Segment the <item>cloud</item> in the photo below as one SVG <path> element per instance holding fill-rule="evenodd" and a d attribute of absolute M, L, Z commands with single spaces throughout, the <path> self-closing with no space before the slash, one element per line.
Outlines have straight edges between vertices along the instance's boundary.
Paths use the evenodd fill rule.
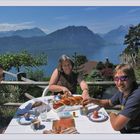
<path fill-rule="evenodd" d="M 85 10 L 83 11 L 94 11 L 100 8 L 98 7 L 87 7 L 83 9 Z"/>
<path fill-rule="evenodd" d="M 54 18 L 57 20 L 64 20 L 68 18 L 65 16 L 59 16 Z"/>
<path fill-rule="evenodd" d="M 12 31 L 24 29 L 29 29 L 34 27 L 33 22 L 24 22 L 22 23 L 0 23 L 0 31 L 9 31 L 14 30 Z"/>
<path fill-rule="evenodd" d="M 39 27 L 40 29 L 46 33 L 50 33 L 51 31 L 46 27 Z"/>
<path fill-rule="evenodd" d="M 132 9 L 128 11 L 128 14 L 133 14 L 137 12 L 140 12 L 140 8 L 134 8 L 136 9 Z"/>

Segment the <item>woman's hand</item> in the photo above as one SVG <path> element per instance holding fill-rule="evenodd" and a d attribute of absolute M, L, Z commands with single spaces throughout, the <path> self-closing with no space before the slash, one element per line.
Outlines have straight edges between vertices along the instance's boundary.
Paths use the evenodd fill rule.
<path fill-rule="evenodd" d="M 68 88 L 64 87 L 62 89 L 63 93 L 68 95 L 69 96 L 73 95 L 72 94 Z"/>
<path fill-rule="evenodd" d="M 83 90 L 82 95 L 83 100 L 89 99 L 90 97 L 88 91 L 89 90 Z"/>

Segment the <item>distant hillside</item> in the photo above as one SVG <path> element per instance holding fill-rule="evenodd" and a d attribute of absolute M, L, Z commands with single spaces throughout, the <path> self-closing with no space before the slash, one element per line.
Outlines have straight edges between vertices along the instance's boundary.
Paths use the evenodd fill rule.
<path fill-rule="evenodd" d="M 24 33 L 22 32 L 21 31 L 19 36 L 19 32 L 14 33 L 17 35 L 18 33 L 18 36 L 5 37 L 1 37 L 0 40 L 0 50 L 1 52 L 12 51 L 19 51 L 24 49 L 28 50 L 32 52 L 38 53 L 40 51 L 47 52 L 47 50 L 53 49 L 53 50 L 69 52 L 70 51 L 82 52 L 87 53 L 92 51 L 93 52 L 97 51 L 97 49 L 101 49 L 106 44 L 103 38 L 102 39 L 99 35 L 95 34 L 86 27 L 84 26 L 68 26 L 68 27 L 56 31 L 52 33 L 45 36 L 28 37 L 21 37 L 21 33 Z"/>
<path fill-rule="evenodd" d="M 129 27 L 130 26 L 125 26 L 121 25 L 121 26 L 115 29 L 110 31 L 102 36 L 104 39 L 105 40 L 109 43 L 114 44 L 123 44 L 125 35 L 127 34 Z"/>
<path fill-rule="evenodd" d="M 8 37 L 13 36 L 28 37 L 43 36 L 44 36 L 47 34 L 40 29 L 38 28 L 33 28 L 31 29 L 25 29 L 13 31 L 10 31 L 0 32 L 0 37 Z"/>
<path fill-rule="evenodd" d="M 62 48 L 81 48 L 94 50 L 97 47 L 101 47 L 105 45 L 105 41 L 98 35 L 93 33 L 93 32 L 86 27 L 84 26 L 69 26 L 63 29 L 58 30 L 48 35 L 47 38 L 48 42 L 50 43 L 51 47 L 55 47 L 56 46 Z"/>
<path fill-rule="evenodd" d="M 120 63 L 119 62 L 119 54 L 124 50 L 124 46 L 121 44 L 125 34 L 126 34 L 127 30 L 122 26 L 107 33 L 108 34 L 102 35 L 96 34 L 85 26 L 68 26 L 68 27 L 61 29 L 55 31 L 47 35 L 38 28 L 27 30 L 10 31 L 2 35 L 2 32 L 0 32 L 0 53 L 2 54 L 8 52 L 15 52 L 23 50 L 26 50 L 32 53 L 37 54 L 41 53 L 42 52 L 46 53 L 48 57 L 48 62 L 47 66 L 42 67 L 47 73 L 51 74 L 53 70 L 57 65 L 58 61 L 58 59 L 62 54 L 66 54 L 70 56 L 73 56 L 76 51 L 78 55 L 79 54 L 86 55 L 86 57 L 90 60 L 100 61 L 104 61 L 106 57 L 108 57 L 110 61 L 116 64 Z"/>

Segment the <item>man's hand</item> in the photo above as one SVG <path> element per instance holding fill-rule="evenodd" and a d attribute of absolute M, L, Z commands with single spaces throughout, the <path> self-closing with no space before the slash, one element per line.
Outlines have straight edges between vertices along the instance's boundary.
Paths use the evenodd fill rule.
<path fill-rule="evenodd" d="M 84 106 L 90 103 L 94 103 L 93 102 L 94 99 L 92 98 L 88 98 L 82 101 L 82 105 Z"/>

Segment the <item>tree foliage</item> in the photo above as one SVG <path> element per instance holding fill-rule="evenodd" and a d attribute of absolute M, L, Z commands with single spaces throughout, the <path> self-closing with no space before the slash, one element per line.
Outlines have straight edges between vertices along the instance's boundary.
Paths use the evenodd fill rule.
<path fill-rule="evenodd" d="M 75 53 L 72 57 L 72 58 L 74 62 L 74 69 L 77 73 L 77 70 L 79 70 L 79 66 L 80 66 L 88 61 L 87 57 L 84 55 L 77 55 L 76 51 Z"/>
<path fill-rule="evenodd" d="M 97 63 L 95 71 L 94 69 L 89 76 L 90 77 L 95 80 L 98 81 L 98 79 L 101 80 L 113 80 L 113 72 L 115 65 L 114 67 L 113 63 L 110 62 L 108 58 L 107 58 L 105 62 L 104 63 L 100 61 Z"/>
<path fill-rule="evenodd" d="M 134 66 L 138 64 L 137 63 L 139 59 L 138 55 L 140 46 L 140 24 L 139 24 L 135 26 L 131 26 L 129 29 L 128 34 L 126 34 L 124 42 L 124 45 L 128 46 L 124 49 L 124 50 L 122 54 L 122 57 L 123 55 L 125 61 L 128 63 L 129 63 Z"/>
<path fill-rule="evenodd" d="M 45 54 L 41 54 L 37 56 L 34 56 L 26 51 L 21 51 L 23 52 L 15 53 L 8 53 L 0 55 L 0 62 L 3 66 L 5 71 L 6 69 L 7 71 L 11 70 L 13 67 L 16 68 L 19 73 L 21 67 L 23 66 L 24 67 L 34 67 L 47 64 L 47 56 Z"/>

